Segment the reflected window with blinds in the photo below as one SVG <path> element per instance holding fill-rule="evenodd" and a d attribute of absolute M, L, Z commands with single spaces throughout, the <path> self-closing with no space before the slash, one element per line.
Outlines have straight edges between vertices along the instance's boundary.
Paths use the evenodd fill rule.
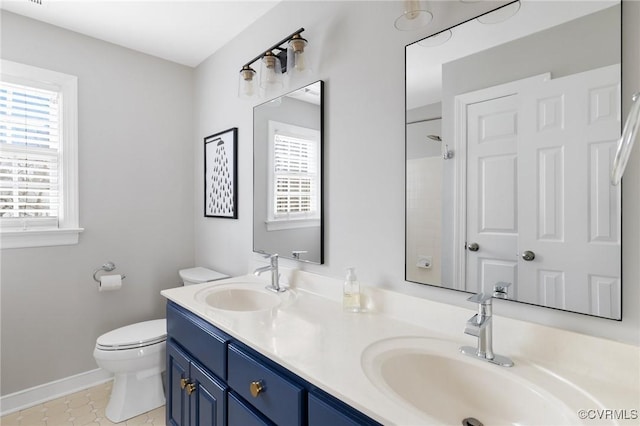
<path fill-rule="evenodd" d="M 0 81 L 0 216 L 3 226 L 15 226 L 25 228 L 36 226 L 57 227 L 59 212 L 60 122 L 61 116 L 59 107 L 60 97 L 57 91 L 34 88 Z"/>
<path fill-rule="evenodd" d="M 319 131 L 290 124 L 270 121 L 269 126 L 270 139 L 269 144 L 270 157 L 269 204 L 268 228 L 282 229 L 282 222 L 289 222 L 288 227 L 296 227 L 319 226 L 320 213 L 319 208 L 320 203 L 319 154 Z"/>
<path fill-rule="evenodd" d="M 5 60 L 0 61 L 0 245 L 1 249 L 78 244 L 78 234 L 84 230 L 79 227 L 78 186 L 78 162 L 77 77 L 63 73 Z"/>

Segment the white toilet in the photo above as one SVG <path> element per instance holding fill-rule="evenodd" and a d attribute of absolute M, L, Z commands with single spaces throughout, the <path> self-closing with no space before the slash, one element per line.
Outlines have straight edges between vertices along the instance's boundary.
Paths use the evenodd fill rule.
<path fill-rule="evenodd" d="M 161 373 L 166 369 L 166 319 L 159 319 L 133 324 L 110 331 L 98 337 L 93 355 L 99 367 L 114 374 L 114 382 L 109 402 L 105 410 L 105 415 L 110 421 L 118 423 L 164 405 L 165 399 Z M 228 276 L 206 268 L 196 267 L 178 271 L 184 285 L 191 285 L 228 278 Z"/>

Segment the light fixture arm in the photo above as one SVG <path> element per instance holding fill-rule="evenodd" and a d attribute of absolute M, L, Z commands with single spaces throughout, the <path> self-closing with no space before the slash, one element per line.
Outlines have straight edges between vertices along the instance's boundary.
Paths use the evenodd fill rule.
<path fill-rule="evenodd" d="M 295 36 L 300 34 L 306 29 L 300 28 L 269 48 L 264 51 L 245 64 L 244 67 L 247 67 L 263 57 L 266 53 L 275 50 L 280 51 L 275 54 L 281 62 L 283 70 L 286 70 L 287 56 L 287 48 L 281 46 L 289 41 Z"/>

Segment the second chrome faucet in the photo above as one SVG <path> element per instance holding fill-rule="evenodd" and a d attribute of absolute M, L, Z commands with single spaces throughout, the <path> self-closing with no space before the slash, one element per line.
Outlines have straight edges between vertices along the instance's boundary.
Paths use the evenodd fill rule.
<path fill-rule="evenodd" d="M 278 258 L 278 254 L 268 254 L 264 257 L 270 259 L 270 265 L 258 268 L 254 271 L 254 275 L 258 276 L 264 272 L 271 271 L 271 284 L 265 288 L 276 293 L 287 291 L 285 287 L 281 287 L 279 283 L 280 273 L 279 275 Z"/>
<path fill-rule="evenodd" d="M 506 367 L 510 367 L 514 365 L 512 360 L 504 356 L 494 354 L 492 346 L 492 301 L 493 295 L 489 294 L 479 293 L 468 298 L 467 300 L 478 304 L 478 313 L 468 320 L 464 332 L 478 338 L 478 343 L 476 348 L 469 346 L 464 346 L 459 349 L 463 354 L 471 356 L 484 361 Z"/>

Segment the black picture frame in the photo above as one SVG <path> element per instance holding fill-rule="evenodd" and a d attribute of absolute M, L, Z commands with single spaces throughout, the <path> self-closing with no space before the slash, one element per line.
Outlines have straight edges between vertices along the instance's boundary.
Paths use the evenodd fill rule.
<path fill-rule="evenodd" d="M 237 166 L 237 146 L 238 128 L 234 127 L 204 138 L 204 217 L 210 217 L 234 219 L 238 219 Z"/>

